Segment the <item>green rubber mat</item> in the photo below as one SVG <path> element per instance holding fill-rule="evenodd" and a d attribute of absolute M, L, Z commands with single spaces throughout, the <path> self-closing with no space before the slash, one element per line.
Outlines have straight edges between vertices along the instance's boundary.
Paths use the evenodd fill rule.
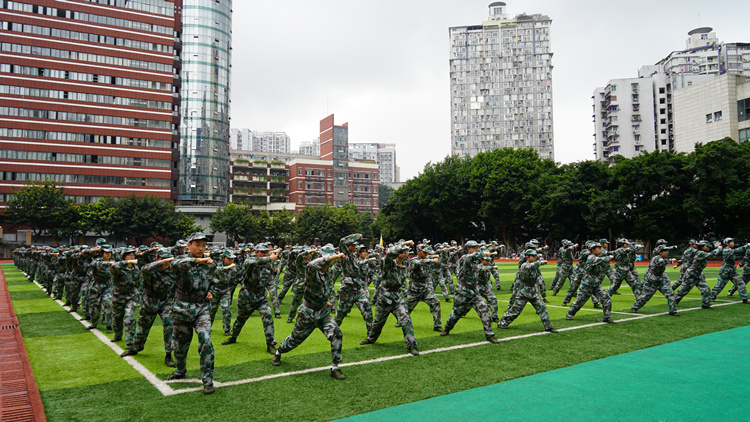
<path fill-rule="evenodd" d="M 416 421 L 498 420 L 509 421 L 687 421 L 749 420 L 750 408 L 746 396 L 750 366 L 750 326 L 706 335 L 564 368 L 485 387 L 478 388 L 359 415 L 345 420 L 358 421 L 381 421 L 385 420 Z M 487 368 L 487 370 L 503 372 L 503 367 Z"/>

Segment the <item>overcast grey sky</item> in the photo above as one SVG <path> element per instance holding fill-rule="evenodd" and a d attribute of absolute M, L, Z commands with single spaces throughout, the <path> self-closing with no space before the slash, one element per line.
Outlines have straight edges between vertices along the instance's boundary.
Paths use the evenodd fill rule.
<path fill-rule="evenodd" d="M 266 131 L 284 131 L 292 138 L 292 149 L 318 136 L 320 119 L 333 112 L 337 124 L 349 123 L 349 142 L 396 143 L 402 182 L 419 174 L 427 163 L 440 161 L 450 154 L 450 98 L 448 48 L 448 27 L 479 24 L 488 18 L 489 0 L 375 0 L 260 1 L 234 0 L 233 12 L 232 127 Z M 586 0 L 508 0 L 508 15 L 543 13 L 553 18 L 552 29 L 555 158 L 557 162 L 567 163 L 593 158 L 592 92 L 612 78 L 636 77 L 639 66 L 655 63 L 674 50 L 684 49 L 688 31 L 700 26 L 711 26 L 723 42 L 750 42 L 747 20 L 750 15 L 750 2 L 721 0 L 707 1 L 684 0 L 615 2 Z"/>

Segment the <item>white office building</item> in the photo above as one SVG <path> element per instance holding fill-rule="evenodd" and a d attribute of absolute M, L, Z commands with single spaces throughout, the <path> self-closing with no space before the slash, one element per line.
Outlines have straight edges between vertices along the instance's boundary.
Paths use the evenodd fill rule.
<path fill-rule="evenodd" d="M 595 89 L 593 99 L 595 134 L 594 153 L 597 159 L 611 163 L 618 154 L 630 159 L 644 151 L 663 150 L 677 152 L 692 152 L 696 142 L 711 142 L 716 133 L 726 133 L 734 139 L 739 139 L 739 126 L 734 130 L 719 129 L 724 123 L 712 127 L 690 128 L 695 119 L 695 113 L 702 113 L 701 120 L 705 125 L 707 113 L 712 115 L 720 111 L 719 118 L 726 118 L 726 104 L 734 104 L 743 98 L 743 82 L 728 77 L 715 85 L 705 84 L 723 75 L 750 76 L 750 43 L 721 43 L 712 28 L 702 27 L 689 32 L 684 50 L 675 51 L 655 64 L 641 67 L 636 78 L 610 80 L 606 87 Z M 682 91 L 697 85 L 714 86 L 715 90 L 703 88 L 689 91 L 701 93 L 699 104 L 691 104 L 687 101 L 676 102 Z M 680 130 L 676 127 L 679 120 L 682 126 Z M 735 104 L 734 116 L 739 113 Z M 691 99 L 697 101 L 691 93 Z M 632 119 L 641 119 L 640 123 Z"/>
<path fill-rule="evenodd" d="M 396 163 L 396 148 L 395 144 L 374 143 L 349 143 L 349 158 L 358 161 L 372 161 L 378 164 L 380 175 L 380 182 L 384 184 L 397 183 L 400 181 L 400 169 Z"/>
<path fill-rule="evenodd" d="M 489 4 L 489 19 L 480 24 L 449 27 L 451 99 L 451 154 L 474 156 L 478 153 L 505 147 L 521 148 L 534 147 L 541 157 L 554 159 L 552 67 L 552 55 L 550 35 L 551 19 L 547 16 L 539 14 L 521 14 L 509 19 L 504 1 Z"/>
<path fill-rule="evenodd" d="M 245 150 L 269 153 L 289 154 L 291 151 L 290 143 L 291 145 L 290 137 L 284 132 L 265 132 L 255 131 L 245 128 L 241 129 L 231 129 L 230 134 L 230 148 L 234 150 Z"/>
<path fill-rule="evenodd" d="M 320 157 L 320 143 L 319 139 L 315 139 L 315 140 L 307 142 L 301 142 L 299 149 L 299 154 L 302 155 Z"/>

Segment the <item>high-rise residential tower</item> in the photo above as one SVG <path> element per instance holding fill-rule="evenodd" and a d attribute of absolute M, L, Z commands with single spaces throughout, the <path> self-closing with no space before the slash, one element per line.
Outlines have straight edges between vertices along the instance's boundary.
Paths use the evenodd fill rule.
<path fill-rule="evenodd" d="M 396 144 L 372 143 L 349 143 L 349 157 L 354 160 L 359 161 L 374 161 L 378 166 L 380 174 L 380 182 L 385 184 L 390 183 L 399 183 L 399 168 L 396 163 Z"/>
<path fill-rule="evenodd" d="M 182 120 L 180 126 L 180 156 L 179 203 L 183 205 L 222 205 L 227 202 L 229 193 L 230 83 L 231 52 L 232 40 L 232 0 L 183 0 L 182 71 L 181 100 Z"/>
<path fill-rule="evenodd" d="M 489 5 L 489 19 L 480 24 L 454 27 L 449 28 L 451 99 L 451 154 L 474 156 L 478 153 L 504 147 L 524 148 L 531 147 L 537 150 L 542 158 L 554 159 L 553 113 L 552 106 L 552 55 L 550 36 L 551 18 L 540 14 L 521 14 L 509 19 L 505 2 L 494 2 Z"/>
<path fill-rule="evenodd" d="M 0 2 L 0 160 L 0 209 L 8 200 L 11 192 L 31 181 L 51 180 L 64 185 L 67 194 L 78 203 L 92 202 L 101 197 L 143 196 L 148 194 L 170 199 L 177 198 L 177 126 L 179 122 L 179 76 L 180 62 L 181 0 L 158 0 L 140 1 L 20 0 Z"/>

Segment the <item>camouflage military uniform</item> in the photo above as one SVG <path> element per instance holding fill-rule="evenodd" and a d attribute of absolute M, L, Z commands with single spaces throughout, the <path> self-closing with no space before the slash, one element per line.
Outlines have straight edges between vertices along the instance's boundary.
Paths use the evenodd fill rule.
<path fill-rule="evenodd" d="M 692 263 L 686 272 L 683 282 L 677 291 L 674 292 L 674 300 L 675 306 L 681 301 L 684 296 L 688 294 L 693 287 L 697 287 L 702 295 L 702 307 L 709 307 L 711 300 L 711 291 L 702 272 L 706 267 L 708 258 L 715 256 L 722 252 L 718 248 L 710 252 L 706 252 L 702 250 L 697 250 L 693 258 Z"/>
<path fill-rule="evenodd" d="M 615 275 L 608 291 L 610 295 L 615 294 L 619 289 L 623 280 L 630 286 L 636 298 L 640 297 L 642 286 L 639 277 L 634 265 L 636 248 L 633 246 L 628 247 L 623 247 L 616 249 L 613 253 L 615 264 Z"/>
<path fill-rule="evenodd" d="M 449 294 L 454 294 L 455 287 L 453 283 L 453 277 L 450 268 L 450 250 L 446 247 L 444 247 L 437 251 L 440 261 L 436 270 L 439 274 L 438 279 L 445 302 L 450 302 Z"/>
<path fill-rule="evenodd" d="M 740 276 L 738 275 L 735 266 L 736 256 L 738 253 L 741 257 L 748 249 L 748 245 L 745 246 L 734 248 L 725 247 L 722 252 L 723 256 L 723 262 L 718 274 L 717 282 L 711 293 L 711 299 L 714 300 L 725 287 L 730 280 L 738 289 L 741 300 L 748 300 L 748 293 L 744 282 Z"/>
<path fill-rule="evenodd" d="M 222 311 L 222 324 L 224 335 L 231 335 L 231 322 L 232 314 L 231 307 L 233 296 L 237 283 L 236 277 L 237 275 L 237 266 L 230 268 L 219 264 L 214 274 L 217 280 L 216 284 L 212 293 L 210 317 L 212 325 L 219 307 Z"/>
<path fill-rule="evenodd" d="M 749 282 L 750 284 L 750 249 L 745 254 L 739 265 L 743 269 L 742 276 L 742 281 L 745 283 L 746 287 Z M 731 297 L 738 289 L 736 285 L 733 285 L 729 292 L 729 297 Z"/>
<path fill-rule="evenodd" d="M 491 319 L 487 304 L 480 294 L 476 270 L 482 256 L 484 256 L 482 252 L 475 252 L 461 257 L 458 264 L 458 284 L 456 288 L 456 293 L 454 297 L 454 306 L 445 326 L 445 331 L 448 332 L 453 329 L 458 320 L 467 314 L 472 308 L 475 309 L 481 320 L 486 337 L 494 337 Z"/>
<path fill-rule="evenodd" d="M 367 332 L 371 329 L 373 321 L 373 316 L 367 286 L 360 274 L 358 259 L 355 255 L 356 251 L 353 253 L 349 251 L 349 246 L 353 244 L 362 237 L 358 234 L 352 234 L 341 239 L 339 246 L 339 251 L 345 255 L 345 259 L 338 262 L 342 269 L 343 273 L 341 279 L 341 284 L 338 293 L 338 305 L 336 313 L 335 322 L 340 326 L 347 315 L 355 304 L 358 308 L 366 324 Z"/>
<path fill-rule="evenodd" d="M 302 251 L 295 257 L 295 261 L 294 263 L 296 276 L 291 288 L 293 296 L 287 321 L 287 323 L 291 323 L 294 319 L 296 315 L 298 307 L 302 303 L 304 295 L 305 271 L 307 263 L 306 259 L 307 251 Z M 293 264 L 290 262 L 289 267 Z M 335 277 L 333 276 L 335 281 Z"/>
<path fill-rule="evenodd" d="M 378 289 L 375 315 L 372 327 L 365 342 L 374 343 L 378 339 L 390 313 L 393 314 L 402 330 L 407 348 L 412 349 L 418 346 L 414 333 L 413 325 L 407 310 L 402 291 L 406 283 L 407 269 L 405 265 L 399 265 L 397 259 L 400 254 L 401 248 L 397 246 L 387 250 L 384 261 L 382 279 Z"/>
<path fill-rule="evenodd" d="M 556 296 L 567 280 L 571 279 L 571 275 L 573 268 L 573 253 L 576 245 L 570 244 L 570 245 L 561 247 L 558 252 L 556 274 L 550 287 L 553 292 L 553 296 Z"/>
<path fill-rule="evenodd" d="M 576 299 L 569 309 L 566 316 L 569 320 L 577 313 L 590 297 L 597 297 L 603 308 L 603 318 L 606 322 L 611 321 L 611 309 L 612 305 L 610 295 L 600 286 L 609 268 L 609 256 L 589 254 L 583 269 L 583 277 L 579 291 Z"/>
<path fill-rule="evenodd" d="M 118 341 L 122 339 L 124 325 L 126 345 L 130 347 L 134 339 L 136 326 L 135 313 L 139 296 L 139 289 L 142 284 L 142 278 L 140 270 L 137 265 L 128 264 L 126 261 L 120 261 L 112 265 L 111 270 L 112 274 L 113 292 L 112 298 L 113 318 L 114 341 Z"/>
<path fill-rule="evenodd" d="M 651 260 L 646 273 L 644 277 L 644 281 L 639 294 L 631 309 L 634 312 L 641 308 L 652 298 L 656 291 L 660 291 L 667 298 L 668 302 L 669 313 L 672 314 L 676 313 L 676 309 L 673 292 L 671 288 L 670 280 L 664 273 L 668 262 L 657 253 Z"/>
<path fill-rule="evenodd" d="M 517 291 L 516 299 L 512 307 L 506 311 L 499 324 L 500 328 L 505 328 L 517 318 L 523 310 L 527 302 L 531 303 L 543 323 L 545 330 L 551 331 L 553 329 L 547 309 L 537 289 L 537 281 L 541 272 L 539 267 L 547 262 L 541 261 L 523 263 L 519 273 L 519 279 L 520 285 Z"/>
<path fill-rule="evenodd" d="M 577 264 L 572 272 L 570 285 L 562 304 L 564 307 L 570 302 L 573 297 L 576 297 L 584 275 L 584 268 L 587 260 L 591 253 L 589 249 L 587 248 L 582 250 Z M 591 296 L 593 303 L 597 304 L 598 300 L 595 296 Z"/>
<path fill-rule="evenodd" d="M 420 301 L 425 302 L 428 306 L 433 316 L 433 325 L 434 329 L 438 330 L 442 329 L 441 318 L 441 310 L 440 303 L 433 289 L 433 285 L 430 283 L 429 274 L 433 266 L 438 266 L 433 259 L 425 259 L 413 258 L 411 268 L 409 274 L 410 283 L 406 293 L 405 301 L 409 315 Z"/>
<path fill-rule="evenodd" d="M 283 287 L 278 296 L 279 302 L 283 301 L 285 296 L 296 280 L 297 276 L 296 263 L 296 259 L 301 250 L 295 248 L 291 251 L 286 251 L 282 252 L 282 257 L 285 252 L 286 254 L 286 263 L 284 275 L 283 280 Z"/>
<path fill-rule="evenodd" d="M 68 264 L 69 274 L 65 286 L 67 295 L 66 298 L 66 302 L 71 308 L 71 312 L 76 312 L 79 306 L 80 296 L 80 291 L 83 284 L 86 280 L 86 274 L 87 272 L 84 254 L 81 250 L 81 252 L 71 252 L 68 256 Z M 38 267 L 38 263 L 35 267 Z"/>
<path fill-rule="evenodd" d="M 697 249 L 691 246 L 683 253 L 682 259 L 679 261 L 679 265 L 681 265 L 680 275 L 679 280 L 672 285 L 672 289 L 675 293 L 680 286 L 681 286 L 685 278 L 688 269 L 691 265 L 695 255 Z"/>
<path fill-rule="evenodd" d="M 265 285 L 271 275 L 270 269 L 271 257 L 247 257 L 239 270 L 239 279 L 242 287 L 238 296 L 238 314 L 233 326 L 230 340 L 224 343 L 230 343 L 238 337 L 248 318 L 257 310 L 260 314 L 267 346 L 274 346 L 276 342 L 274 335 L 274 324 L 272 311 L 265 290 Z"/>
<path fill-rule="evenodd" d="M 92 261 L 91 267 L 93 282 L 88 291 L 88 313 L 90 317 L 91 327 L 96 328 L 100 317 L 103 313 L 103 322 L 109 328 L 112 324 L 112 294 L 111 265 L 113 261 L 104 261 L 102 258 Z"/>
<path fill-rule="evenodd" d="M 498 307 L 498 302 L 492 288 L 491 274 L 495 266 L 491 259 L 490 263 L 486 265 L 479 263 L 476 268 L 478 283 L 477 282 L 479 294 L 485 299 L 489 309 L 492 322 L 499 322 Z"/>
<path fill-rule="evenodd" d="M 183 258 L 174 260 L 171 267 L 176 275 L 176 286 L 175 299 L 172 306 L 173 334 L 173 346 L 176 365 L 175 375 L 184 376 L 186 369 L 186 359 L 195 329 L 199 343 L 198 350 L 200 357 L 200 370 L 204 387 L 213 385 L 214 362 L 214 349 L 211 341 L 210 304 L 206 297 L 213 287 L 214 281 L 213 273 L 217 266 L 196 263 L 194 258 Z"/>
<path fill-rule="evenodd" d="M 148 335 L 157 315 L 161 318 L 163 329 L 163 337 L 166 354 L 172 353 L 172 346 L 173 322 L 171 312 L 176 276 L 172 268 L 163 269 L 161 261 L 155 261 L 144 266 L 141 270 L 143 281 L 143 300 L 140 308 L 135 338 L 133 345 L 135 351 L 143 350 Z"/>
<path fill-rule="evenodd" d="M 342 333 L 339 327 L 334 321 L 330 314 L 328 303 L 332 301 L 333 289 L 333 279 L 327 274 L 329 263 L 328 257 L 322 257 L 314 260 L 305 266 L 304 299 L 300 306 L 296 322 L 291 334 L 283 340 L 277 350 L 278 354 L 289 352 L 301 344 L 316 328 L 321 330 L 324 335 L 331 343 L 332 362 L 335 366 L 342 361 Z"/>

